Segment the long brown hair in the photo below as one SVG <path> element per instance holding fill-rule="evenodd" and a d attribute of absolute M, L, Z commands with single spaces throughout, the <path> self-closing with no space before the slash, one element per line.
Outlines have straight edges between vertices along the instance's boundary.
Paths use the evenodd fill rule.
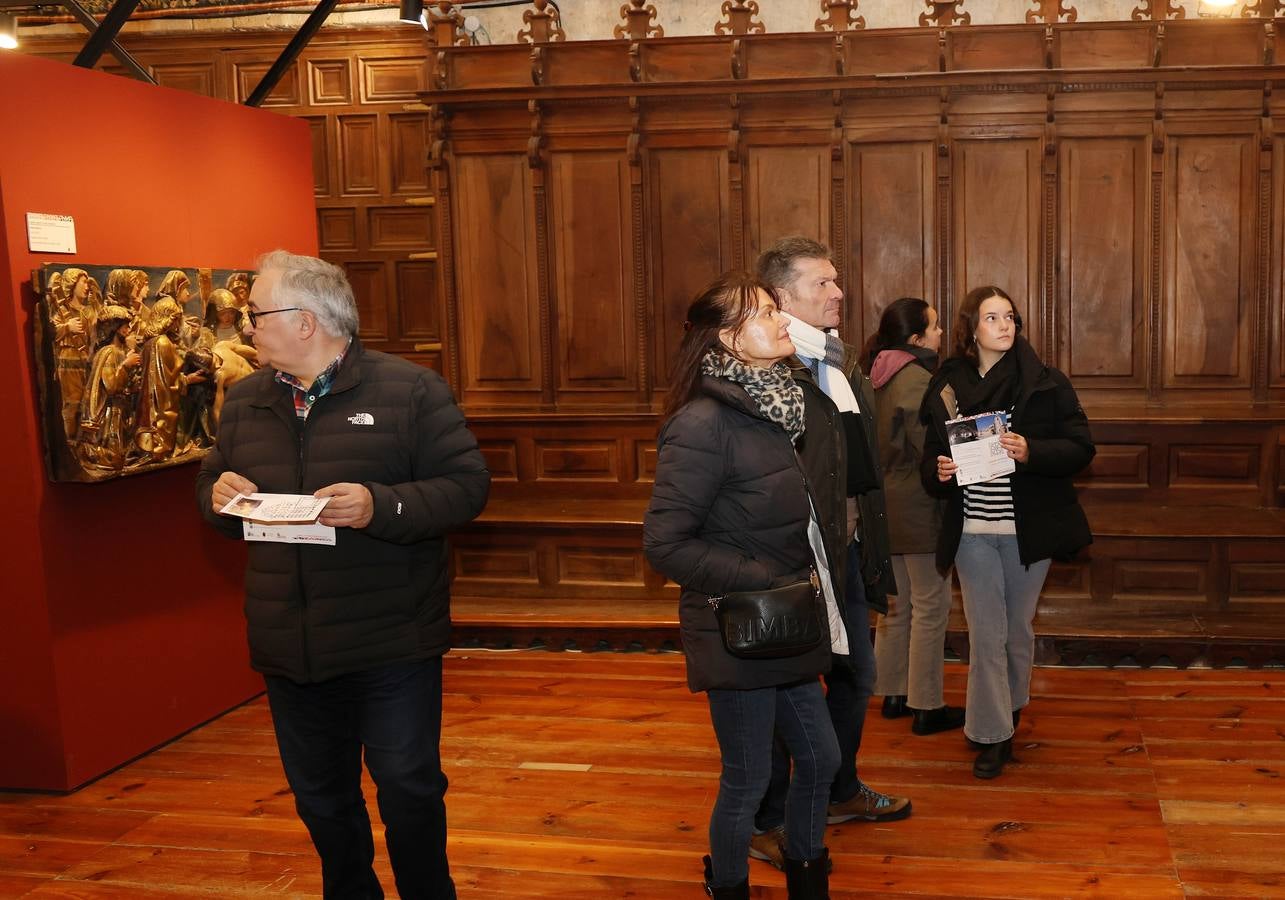
<path fill-rule="evenodd" d="M 974 367 L 980 364 L 974 335 L 978 327 L 982 303 L 993 297 L 1000 297 L 1008 302 L 1013 312 L 1016 332 L 1020 334 L 1022 326 L 1020 314 L 1010 296 L 998 286 L 987 285 L 975 288 L 967 293 L 957 309 L 952 329 L 951 341 L 952 349 L 951 356 L 966 358 Z"/>
<path fill-rule="evenodd" d="M 710 349 L 727 352 L 719 340 L 721 330 L 731 329 L 737 334 L 758 309 L 757 292 L 761 290 L 779 307 L 778 293 L 765 282 L 745 271 L 733 270 L 723 274 L 701 292 L 689 307 L 684 325 L 686 330 L 671 367 L 669 393 L 663 416 L 667 419 L 697 394 L 702 360 Z"/>

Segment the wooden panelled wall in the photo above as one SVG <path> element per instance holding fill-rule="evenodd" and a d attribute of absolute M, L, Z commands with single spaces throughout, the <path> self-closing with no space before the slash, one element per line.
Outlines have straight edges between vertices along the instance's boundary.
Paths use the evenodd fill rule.
<path fill-rule="evenodd" d="M 686 306 L 698 288 L 726 267 L 751 266 L 759 250 L 781 235 L 802 232 L 833 245 L 846 293 L 844 337 L 861 343 L 889 300 L 912 294 L 933 301 L 945 322 L 968 287 L 996 282 L 1014 296 L 1036 349 L 1072 377 L 1093 423 L 1100 454 L 1081 482 L 1097 541 L 1081 560 L 1054 568 L 1041 611 L 1041 633 L 1089 642 L 1060 644 L 1066 657 L 1094 651 L 1096 638 L 1226 640 L 1238 648 L 1285 634 L 1285 367 L 1281 261 L 1285 258 L 1285 109 L 1282 20 L 1016 26 L 435 48 L 413 29 L 321 33 L 266 104 L 312 123 L 322 254 L 346 267 L 359 296 L 365 341 L 443 370 L 470 416 L 495 476 L 492 505 L 476 527 L 455 541 L 457 620 L 502 634 L 580 621 L 615 639 L 673 621 L 673 590 L 641 559 L 640 521 L 655 461 L 654 434 Z M 167 85 L 232 99 L 246 96 L 285 40 L 282 35 L 134 39 L 129 48 Z"/>

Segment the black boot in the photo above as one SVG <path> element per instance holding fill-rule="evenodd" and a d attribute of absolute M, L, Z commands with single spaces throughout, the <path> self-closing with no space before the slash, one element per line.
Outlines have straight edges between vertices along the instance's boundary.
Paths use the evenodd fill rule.
<path fill-rule="evenodd" d="M 822 849 L 821 855 L 811 860 L 797 860 L 787 857 L 785 863 L 788 896 L 789 900 L 829 900 L 828 885 L 828 878 L 830 867 L 828 849 Z"/>
<path fill-rule="evenodd" d="M 973 767 L 973 774 L 980 779 L 992 779 L 999 776 L 1002 772 L 1004 765 L 1012 759 L 1012 738 L 1000 742 L 982 745 L 982 750 L 976 758 Z"/>
<path fill-rule="evenodd" d="M 1012 711 L 1012 719 L 1014 730 L 1015 732 L 1018 727 L 1021 720 L 1022 709 L 1017 709 Z"/>
<path fill-rule="evenodd" d="M 965 708 L 944 705 L 938 708 L 929 710 L 913 709 L 912 732 L 916 735 L 929 735 L 962 727 L 965 721 Z"/>
<path fill-rule="evenodd" d="M 703 886 L 706 894 L 716 900 L 749 900 L 749 888 L 748 877 L 737 885 L 729 887 L 713 887 L 712 861 L 709 855 L 703 856 L 704 874 Z"/>
<path fill-rule="evenodd" d="M 881 714 L 884 719 L 896 719 L 910 714 L 911 710 L 907 705 L 907 697 L 904 695 L 888 695 L 883 698 L 881 709 Z"/>

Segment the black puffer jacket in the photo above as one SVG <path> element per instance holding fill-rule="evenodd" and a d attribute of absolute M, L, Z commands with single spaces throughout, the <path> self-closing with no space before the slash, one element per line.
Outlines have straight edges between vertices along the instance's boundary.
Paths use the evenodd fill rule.
<path fill-rule="evenodd" d="M 1019 385 L 1009 429 L 1026 438 L 1029 446 L 1029 461 L 1018 464 L 1010 478 L 1020 562 L 1027 566 L 1045 559 L 1067 560 L 1092 541 L 1091 531 L 1071 479 L 1091 462 L 1096 452 L 1085 413 L 1069 380 L 1061 371 L 1043 364 L 1027 342 L 1019 337 L 1010 353 L 1018 353 Z M 953 563 L 963 529 L 963 491 L 953 479 L 943 484 L 936 478 L 936 457 L 951 455 L 943 423 L 949 418 L 941 390 L 962 374 L 961 366 L 971 365 L 960 357 L 947 360 L 930 384 L 921 409 L 921 419 L 928 424 L 921 467 L 921 480 L 928 493 L 948 500 L 936 551 L 936 565 L 943 576 Z"/>
<path fill-rule="evenodd" d="M 713 612 L 706 601 L 709 596 L 730 591 L 762 589 L 804 577 L 813 560 L 807 536 L 810 515 L 807 489 L 789 437 L 781 427 L 763 417 L 743 389 L 725 380 L 704 375 L 698 397 L 675 413 L 661 429 L 655 485 L 644 523 L 644 547 L 651 565 L 683 587 L 680 603 L 680 627 L 690 690 L 759 688 L 811 679 L 828 669 L 831 656 L 828 635 L 816 649 L 800 656 L 775 660 L 743 660 L 728 654 L 723 647 Z"/>
<path fill-rule="evenodd" d="M 354 340 L 328 394 L 315 401 L 305 425 L 296 418 L 290 389 L 265 368 L 232 388 L 223 409 L 216 448 L 204 459 L 197 481 L 197 502 L 205 518 L 223 534 L 241 536 L 241 520 L 218 515 L 211 508 L 212 485 L 225 470 L 244 475 L 262 492 L 307 494 L 337 482 L 362 483 L 373 493 L 374 517 L 365 529 L 339 528 L 335 547 L 250 542 L 245 605 L 252 666 L 261 672 L 311 683 L 380 665 L 438 656 L 449 649 L 450 623 L 445 533 L 473 519 L 486 503 L 490 474 L 447 384 L 435 372 L 383 353 L 365 350 Z"/>

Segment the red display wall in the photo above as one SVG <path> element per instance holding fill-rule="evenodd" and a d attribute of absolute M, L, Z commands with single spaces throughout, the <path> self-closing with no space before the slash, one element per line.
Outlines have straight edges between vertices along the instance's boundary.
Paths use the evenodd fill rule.
<path fill-rule="evenodd" d="M 229 268 L 250 268 L 259 254 L 277 247 L 315 255 L 317 248 L 309 130 L 303 121 L 15 53 L 0 54 L 0 246 L 0 547 L 0 788 L 71 789 L 256 694 L 263 683 L 248 667 L 241 607 L 242 546 L 212 533 L 200 520 L 193 501 L 194 464 L 95 485 L 49 483 L 44 472 L 33 352 L 31 271 L 45 262 Z M 71 215 L 76 222 L 77 256 L 27 252 L 26 212 Z"/>

